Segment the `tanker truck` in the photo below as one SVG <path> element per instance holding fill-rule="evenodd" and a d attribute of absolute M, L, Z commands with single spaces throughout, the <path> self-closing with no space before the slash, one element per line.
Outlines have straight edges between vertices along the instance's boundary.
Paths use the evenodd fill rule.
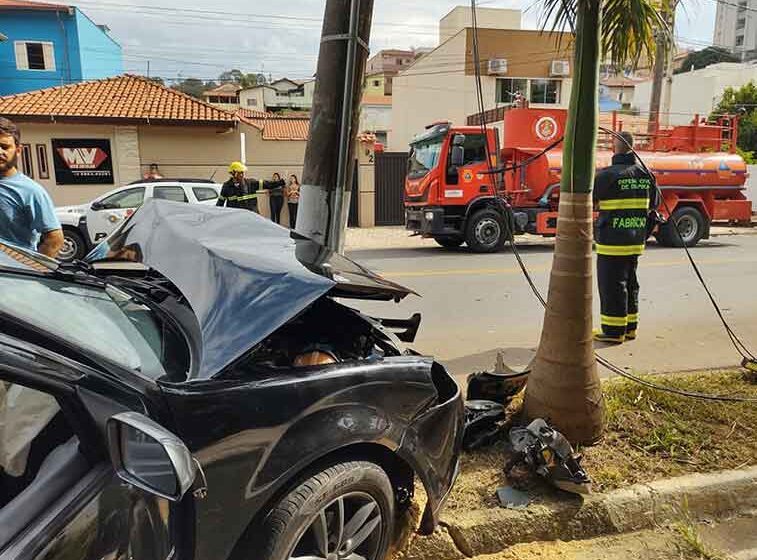
<path fill-rule="evenodd" d="M 493 252 L 503 248 L 510 228 L 516 234 L 555 236 L 562 164 L 562 146 L 559 140 L 564 134 L 567 112 L 563 109 L 513 108 L 502 112 L 502 119 L 494 126 L 454 126 L 448 122 L 435 122 L 414 139 L 410 147 L 404 195 L 406 228 L 417 234 L 434 239 L 444 247 L 457 247 L 464 243 L 474 252 Z M 716 122 L 705 123 L 696 116 L 691 124 L 656 130 L 653 134 L 638 138 L 637 152 L 655 176 L 662 195 L 659 211 L 667 221 L 652 231 L 658 242 L 665 246 L 692 246 L 709 237 L 712 223 L 749 224 L 752 213 L 752 203 L 744 195 L 747 170 L 745 162 L 736 152 L 737 117 L 722 117 Z M 599 148 L 596 155 L 597 168 L 609 166 L 612 155 L 611 150 Z M 503 196 L 512 211 L 507 211 L 496 200 Z M 622 130 L 622 121 L 613 118 L 613 130 Z M 606 147 L 611 145 L 607 134 L 603 139 Z M 672 229 L 675 223 L 681 236 Z"/>

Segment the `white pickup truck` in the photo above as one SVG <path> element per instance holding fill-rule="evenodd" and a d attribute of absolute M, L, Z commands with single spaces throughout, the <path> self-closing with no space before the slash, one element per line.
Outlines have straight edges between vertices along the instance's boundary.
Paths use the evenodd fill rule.
<path fill-rule="evenodd" d="M 183 202 L 215 205 L 222 186 L 211 181 L 195 179 L 159 179 L 161 180 L 139 181 L 108 192 L 87 204 L 60 207 L 56 208 L 56 214 L 61 223 L 66 241 L 57 258 L 64 261 L 83 258 L 93 246 L 113 231 L 122 221 L 128 217 L 147 199 L 158 198 Z"/>

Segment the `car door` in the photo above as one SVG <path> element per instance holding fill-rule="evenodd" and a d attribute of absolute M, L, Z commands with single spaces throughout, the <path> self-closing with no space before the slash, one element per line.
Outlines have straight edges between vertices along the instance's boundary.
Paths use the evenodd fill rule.
<path fill-rule="evenodd" d="M 19 339 L 0 334 L 0 560 L 163 560 L 187 557 L 193 544 L 193 507 L 188 499 L 173 502 L 121 480 L 111 462 L 104 435 L 113 417 L 124 412 L 145 411 L 145 405 L 137 392 L 113 383 L 90 368 Z"/>
<path fill-rule="evenodd" d="M 217 187 L 209 186 L 193 186 L 192 191 L 197 203 L 207 205 L 215 205 L 217 201 L 220 192 Z"/>
<path fill-rule="evenodd" d="M 90 206 L 86 214 L 89 237 L 95 244 L 111 233 L 142 204 L 145 198 L 145 186 L 136 186 L 121 190 L 94 201 Z"/>

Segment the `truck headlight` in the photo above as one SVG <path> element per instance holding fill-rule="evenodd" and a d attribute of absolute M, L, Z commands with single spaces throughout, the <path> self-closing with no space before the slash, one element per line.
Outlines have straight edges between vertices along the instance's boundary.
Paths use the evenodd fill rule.
<path fill-rule="evenodd" d="M 428 221 L 433 221 L 434 215 L 434 213 L 429 211 L 425 213 L 425 219 Z"/>

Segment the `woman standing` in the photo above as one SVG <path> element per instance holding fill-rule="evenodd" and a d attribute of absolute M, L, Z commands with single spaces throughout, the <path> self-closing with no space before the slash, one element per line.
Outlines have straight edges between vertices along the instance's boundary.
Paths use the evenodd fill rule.
<path fill-rule="evenodd" d="M 275 223 L 280 224 L 281 218 L 281 212 L 283 207 L 284 193 L 284 186 L 279 173 L 273 173 L 272 178 L 272 183 L 281 183 L 283 186 L 278 186 L 269 190 L 269 198 L 270 202 L 271 218 Z"/>
<path fill-rule="evenodd" d="M 290 229 L 295 229 L 296 225 L 296 219 L 300 194 L 300 184 L 296 175 L 292 174 L 289 178 L 289 182 L 286 189 L 286 195 L 288 203 Z"/>

